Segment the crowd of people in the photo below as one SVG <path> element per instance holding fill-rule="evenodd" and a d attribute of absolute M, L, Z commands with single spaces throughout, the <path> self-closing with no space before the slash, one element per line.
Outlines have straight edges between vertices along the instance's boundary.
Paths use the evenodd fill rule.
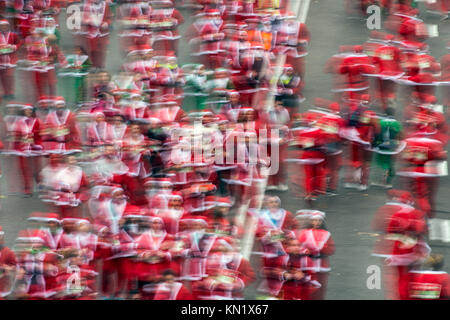
<path fill-rule="evenodd" d="M 421 298 L 426 290 L 449 285 L 445 272 L 437 278 L 422 270 L 426 266 L 440 267 L 443 259 L 431 255 L 426 242 L 426 221 L 435 215 L 435 199 L 440 175 L 445 175 L 447 132 L 445 108 L 450 105 L 450 53 L 439 61 L 429 53 L 427 29 L 410 0 L 383 2 L 388 15 L 384 32 L 374 32 L 365 44 L 341 47 L 323 69 L 333 77 L 332 99 L 314 98 L 310 109 L 301 111 L 305 81 L 305 60 L 311 38 L 306 24 L 298 21 L 287 0 L 168 0 L 122 1 L 86 0 L 79 4 L 70 1 L 1 1 L 0 42 L 0 75 L 3 92 L 2 153 L 8 168 L 2 172 L 9 191 L 27 198 L 37 195 L 49 210 L 30 213 L 26 226 L 17 236 L 13 250 L 3 245 L 0 254 L 0 291 L 5 299 L 200 299 L 244 299 L 251 284 L 267 299 L 324 299 L 335 243 L 325 225 L 325 213 L 314 207 L 323 197 L 338 196 L 341 168 L 344 172 L 344 187 L 364 191 L 372 185 L 389 189 L 389 202 L 377 212 L 373 227 L 384 235 L 374 253 L 385 258 L 388 282 L 401 299 Z M 80 11 L 81 25 L 71 30 L 73 52 L 63 52 L 59 46 L 62 11 L 75 3 Z M 118 41 L 122 56 L 120 71 L 114 74 L 105 69 L 109 42 Z M 267 191 L 293 193 L 307 205 L 294 213 L 284 210 L 279 197 Z M 180 46 L 189 46 L 189 63 L 178 65 Z M 15 77 L 20 77 L 25 101 L 16 101 Z M 400 105 L 399 86 L 407 88 L 406 106 Z M 253 246 L 261 247 L 260 257 L 242 253 Z M 438 106 L 437 87 L 445 89 L 443 102 Z M 192 23 L 181 33 L 181 25 L 192 19 Z M 392 189 L 394 183 L 405 180 L 399 189 Z M 445 290 L 440 290 L 437 299 L 448 296 Z"/>

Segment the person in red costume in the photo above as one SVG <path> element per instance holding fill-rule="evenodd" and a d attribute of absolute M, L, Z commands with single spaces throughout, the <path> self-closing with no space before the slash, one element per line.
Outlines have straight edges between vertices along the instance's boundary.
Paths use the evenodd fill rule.
<path fill-rule="evenodd" d="M 392 190 L 389 194 L 392 199 L 379 209 L 376 214 L 372 225 L 376 230 L 384 232 L 377 244 L 374 255 L 386 258 L 383 265 L 387 296 L 392 299 L 404 299 L 407 293 L 408 279 L 408 273 L 410 268 L 424 260 L 428 254 L 430 249 L 423 239 L 427 229 L 424 212 L 415 208 L 413 196 L 408 192 L 397 190 Z"/>
<path fill-rule="evenodd" d="M 375 51 L 373 59 L 373 63 L 376 68 L 374 75 L 377 79 L 377 84 L 378 84 L 376 97 L 380 100 L 382 108 L 385 109 L 391 105 L 396 100 L 396 91 L 397 87 L 394 80 L 401 77 L 404 73 L 401 67 L 401 63 L 403 59 L 403 54 L 398 47 L 393 44 L 392 42 L 394 38 L 392 35 L 387 35 L 385 39 L 386 43 L 382 46 L 378 47 Z"/>
<path fill-rule="evenodd" d="M 186 287 L 183 283 L 176 281 L 175 280 L 176 275 L 174 271 L 170 269 L 166 269 L 162 274 L 162 281 L 156 285 L 156 288 L 154 288 L 154 293 L 153 300 L 192 300 L 192 295 L 190 291 Z"/>
<path fill-rule="evenodd" d="M 4 239 L 4 232 L 2 226 L 0 226 L 0 300 L 3 300 L 10 292 L 12 288 L 12 281 L 14 273 L 16 266 L 16 256 L 14 252 L 9 247 L 5 246 Z"/>
<path fill-rule="evenodd" d="M 444 263 L 444 259 L 442 255 L 432 253 L 424 263 L 422 268 L 411 270 L 409 273 L 408 285 L 407 299 L 414 300 L 448 300 L 450 297 L 450 277 L 448 273 L 442 270 Z"/>
<path fill-rule="evenodd" d="M 308 298 L 312 300 L 319 300 L 325 298 L 328 279 L 328 274 L 331 269 L 329 263 L 329 256 L 333 255 L 335 251 L 335 247 L 334 242 L 329 231 L 327 231 L 324 224 L 325 216 L 324 212 L 314 210 L 310 215 L 310 227 L 300 230 L 296 237 L 301 246 L 299 253 L 301 256 L 300 261 L 301 271 L 311 276 L 311 280 L 315 280 L 320 284 L 320 288 L 314 291 Z"/>
<path fill-rule="evenodd" d="M 15 65 L 17 61 L 17 54 L 23 41 L 20 38 L 16 33 L 10 30 L 9 22 L 6 20 L 0 20 L 0 79 L 3 89 L 2 91 L 3 99 L 7 100 L 11 100 L 14 96 L 15 92 L 14 83 L 15 78 L 14 75 L 15 69 Z"/>
<path fill-rule="evenodd" d="M 435 199 L 437 192 L 439 181 L 441 161 L 445 160 L 447 156 L 443 143 L 435 138 L 426 135 L 430 131 L 434 131 L 435 125 L 432 123 L 425 123 L 421 133 L 426 133 L 423 135 L 418 135 L 405 139 L 407 145 L 401 155 L 404 161 L 404 167 L 396 174 L 405 178 L 404 182 L 417 200 L 420 209 L 427 213 L 428 217 L 434 217 L 435 213 Z"/>

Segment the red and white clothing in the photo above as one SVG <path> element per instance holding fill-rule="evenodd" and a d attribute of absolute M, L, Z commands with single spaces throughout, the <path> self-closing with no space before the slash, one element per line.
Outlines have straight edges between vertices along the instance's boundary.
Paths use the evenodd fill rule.
<path fill-rule="evenodd" d="M 70 110 L 66 109 L 61 111 L 52 110 L 48 113 L 44 121 L 42 121 L 41 130 L 41 138 L 44 151 L 48 153 L 64 153 L 72 151 L 79 151 L 80 141 L 80 135 L 77 128 L 75 115 Z"/>
<path fill-rule="evenodd" d="M 408 282 L 407 295 L 407 299 L 416 300 L 445 300 L 449 298 L 450 294 L 450 279 L 448 273 L 441 271 L 433 271 L 421 270 L 419 271 L 410 271 L 408 275 L 409 279 Z"/>

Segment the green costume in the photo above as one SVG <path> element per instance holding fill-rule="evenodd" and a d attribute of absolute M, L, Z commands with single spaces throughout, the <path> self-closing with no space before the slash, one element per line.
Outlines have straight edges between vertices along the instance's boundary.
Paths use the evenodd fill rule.
<path fill-rule="evenodd" d="M 194 67 L 195 71 L 191 73 L 186 75 L 185 80 L 185 87 L 184 92 L 185 96 L 183 102 L 183 108 L 186 112 L 193 111 L 201 111 L 205 109 L 205 103 L 208 98 L 208 93 L 206 90 L 207 76 L 198 74 L 198 70 L 204 66 L 200 65 L 197 65 Z"/>
<path fill-rule="evenodd" d="M 85 100 L 85 80 L 89 70 L 91 63 L 86 55 L 70 55 L 66 57 L 67 64 L 64 68 L 60 70 L 58 76 L 61 77 L 60 86 L 60 91 L 62 95 L 65 99 L 67 104 L 70 105 L 80 103 Z"/>
<path fill-rule="evenodd" d="M 394 119 L 389 117 L 380 119 L 380 132 L 375 137 L 373 145 L 374 149 L 376 153 L 375 160 L 376 167 L 382 170 L 386 178 L 385 183 L 390 185 L 395 174 L 394 164 L 395 156 L 395 151 L 399 146 L 399 138 L 402 131 L 402 127 L 401 123 Z"/>

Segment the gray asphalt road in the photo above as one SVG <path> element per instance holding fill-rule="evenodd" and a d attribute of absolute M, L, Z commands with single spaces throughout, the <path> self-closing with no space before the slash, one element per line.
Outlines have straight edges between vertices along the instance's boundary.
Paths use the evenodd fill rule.
<path fill-rule="evenodd" d="M 321 200 L 316 206 L 327 213 L 327 225 L 336 243 L 336 253 L 331 259 L 332 270 L 330 274 L 327 299 L 384 299 L 383 290 L 370 290 L 366 288 L 367 268 L 371 265 L 380 265 L 380 260 L 370 256 L 374 239 L 370 225 L 375 210 L 385 202 L 385 191 L 378 189 L 370 189 L 365 192 L 351 192 L 340 187 L 338 197 Z M 349 19 L 344 11 L 343 0 L 312 0 L 307 22 L 312 38 L 309 54 L 306 60 L 306 85 L 304 93 L 307 99 L 301 107 L 302 111 L 306 110 L 310 101 L 315 97 L 330 98 L 331 79 L 329 75 L 322 72 L 323 67 L 329 57 L 337 52 L 339 45 L 351 45 L 362 44 L 368 37 L 369 31 L 366 27 L 365 21 L 360 19 Z M 6 244 L 12 245 L 18 231 L 26 225 L 26 219 L 31 211 L 45 210 L 45 205 L 35 197 L 26 199 L 16 196 L 6 196 L 7 191 L 5 178 L 2 178 L 2 197 L 1 201 L 0 222 L 6 233 Z M 423 17 L 428 23 L 438 23 L 441 37 L 428 40 L 433 56 L 440 57 L 445 53 L 445 43 L 450 40 L 450 22 L 440 22 L 433 16 L 424 13 Z M 123 59 L 118 42 L 112 41 L 109 48 L 107 66 L 110 72 L 117 72 Z M 437 204 L 438 209 L 450 212 L 450 199 L 447 195 L 450 188 L 449 177 L 442 179 Z M 302 199 L 298 198 L 291 191 L 279 194 L 285 208 L 294 212 L 305 207 Z M 63 35 L 61 45 L 66 52 L 70 49 L 72 41 L 65 27 L 63 14 L 60 21 Z M 183 37 L 180 42 L 180 63 L 187 62 L 188 50 Z M 450 249 L 437 243 L 432 246 L 434 252 L 442 253 L 449 257 Z M 7 159 L 2 158 L 3 171 L 8 170 Z M 251 298 L 255 296 L 254 285 L 246 295 Z M 438 217 L 445 219 L 450 218 L 450 214 L 438 213 Z M 189 12 L 185 12 L 186 26 L 190 23 Z M 28 90 L 18 83 L 20 91 Z"/>

